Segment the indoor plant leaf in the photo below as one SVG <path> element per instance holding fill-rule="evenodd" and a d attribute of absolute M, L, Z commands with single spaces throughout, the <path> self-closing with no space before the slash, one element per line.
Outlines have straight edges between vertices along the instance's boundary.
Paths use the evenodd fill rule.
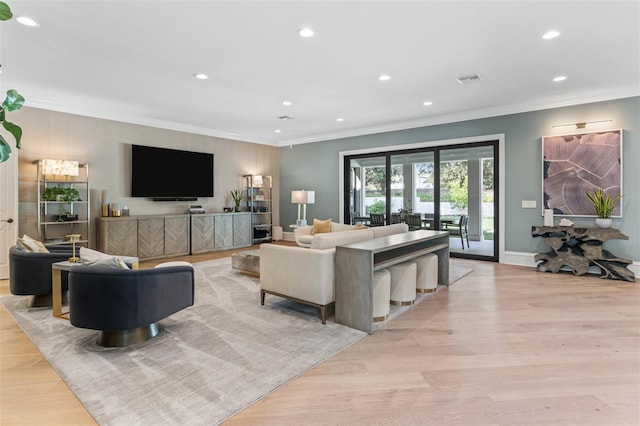
<path fill-rule="evenodd" d="M 16 148 L 21 149 L 21 147 L 22 129 L 17 125 L 13 123 L 7 121 L 3 121 L 2 123 L 4 128 L 8 131 L 14 136 L 16 143 Z"/>
<path fill-rule="evenodd" d="M 13 16 L 9 6 L 4 2 L 0 2 L 0 21 L 5 21 L 10 20 Z"/>
<path fill-rule="evenodd" d="M 11 154 L 11 149 L 9 145 L 2 136 L 1 134 L 0 136 L 0 163 L 4 162 L 4 161 L 8 160 Z"/>
<path fill-rule="evenodd" d="M 8 111 L 14 111 L 19 109 L 23 107 L 25 100 L 23 96 L 18 93 L 15 89 L 11 89 L 7 91 L 7 96 L 2 104 L 2 108 Z"/>

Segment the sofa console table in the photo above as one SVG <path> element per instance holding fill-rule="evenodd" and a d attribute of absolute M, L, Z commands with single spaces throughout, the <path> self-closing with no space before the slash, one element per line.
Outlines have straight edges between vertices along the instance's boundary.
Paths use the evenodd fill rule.
<path fill-rule="evenodd" d="M 534 259 L 538 262 L 537 271 L 558 273 L 564 265 L 571 268 L 574 275 L 582 275 L 588 272 L 590 266 L 598 267 L 601 271 L 601 278 L 630 281 L 635 283 L 635 274 L 626 267 L 633 262 L 627 259 L 617 257 L 608 251 L 603 249 L 604 242 L 614 239 L 628 240 L 630 238 L 614 228 L 596 228 L 556 226 L 552 227 L 544 226 L 532 226 L 532 236 L 544 238 L 545 243 L 553 249 L 549 252 L 536 254 Z"/>
<path fill-rule="evenodd" d="M 438 284 L 443 285 L 449 285 L 449 233 L 445 231 L 436 231 L 418 230 L 336 247 L 335 260 L 335 322 L 372 334 L 373 328 L 372 316 L 373 308 L 372 284 L 374 271 L 415 258 L 428 253 L 435 253 L 438 257 Z"/>

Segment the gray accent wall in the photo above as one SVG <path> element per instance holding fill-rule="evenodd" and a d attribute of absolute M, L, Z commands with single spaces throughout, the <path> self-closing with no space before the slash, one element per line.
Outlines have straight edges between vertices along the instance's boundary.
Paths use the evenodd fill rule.
<path fill-rule="evenodd" d="M 316 191 L 315 204 L 307 206 L 307 220 L 332 218 L 337 221 L 340 216 L 339 183 L 339 152 L 376 148 L 385 151 L 395 146 L 489 135 L 504 134 L 505 140 L 504 176 L 505 188 L 503 196 L 505 205 L 504 226 L 505 251 L 529 254 L 549 250 L 542 240 L 530 236 L 531 225 L 542 225 L 542 180 L 541 149 L 543 136 L 567 134 L 613 129 L 623 129 L 623 218 L 613 220 L 613 225 L 631 238 L 627 241 L 618 240 L 607 242 L 605 247 L 616 255 L 640 262 L 640 96 L 622 99 L 444 124 L 284 147 L 280 148 L 280 222 L 287 232 L 289 224 L 294 224 L 297 217 L 297 206 L 291 203 L 290 191 L 303 189 Z M 570 127 L 553 129 L 554 125 L 594 121 L 613 120 L 609 124 L 595 126 L 580 130 Z M 578 226 L 594 226 L 594 218 L 568 217 Z M 537 209 L 522 209 L 521 200 L 537 200 Z"/>

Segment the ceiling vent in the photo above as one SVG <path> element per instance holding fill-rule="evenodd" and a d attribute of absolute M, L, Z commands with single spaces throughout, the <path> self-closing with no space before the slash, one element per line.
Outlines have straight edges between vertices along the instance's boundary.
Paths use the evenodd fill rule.
<path fill-rule="evenodd" d="M 469 75 L 458 77 L 456 80 L 461 84 L 466 84 L 478 81 L 480 80 L 480 76 L 477 74 L 471 74 L 473 75 Z"/>
<path fill-rule="evenodd" d="M 277 118 L 280 120 L 290 120 L 294 118 L 286 115 L 282 115 L 284 116 L 278 116 Z"/>

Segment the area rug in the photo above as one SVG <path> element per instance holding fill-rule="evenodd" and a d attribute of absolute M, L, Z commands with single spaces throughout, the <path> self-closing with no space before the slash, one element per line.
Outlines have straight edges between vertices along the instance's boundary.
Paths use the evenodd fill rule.
<path fill-rule="evenodd" d="M 67 320 L 53 319 L 50 308 L 27 308 L 28 297 L 7 295 L 1 299 L 10 313 L 100 425 L 212 425 L 217 424 L 316 365 L 364 337 L 366 333 L 328 321 L 324 326 L 321 322 L 318 309 L 269 296 L 265 307 L 259 304 L 258 279 L 231 270 L 229 258 L 195 264 L 196 286 L 194 305 L 160 322 L 161 332 L 156 338 L 129 348 L 102 348 L 95 344 L 97 331 L 75 328 Z"/>
<path fill-rule="evenodd" d="M 259 279 L 232 270 L 230 258 L 194 263 L 196 278 L 195 305 L 160 322 L 161 332 L 155 339 L 127 348 L 103 348 L 95 344 L 97 331 L 75 328 L 67 321 L 53 318 L 49 308 L 28 308 L 28 297 L 5 295 L 1 300 L 10 313 L 99 424 L 104 425 L 166 425 L 170 424 L 209 425 L 218 424 L 318 364 L 363 338 L 368 334 L 334 323 L 333 310 L 329 310 L 326 325 L 321 324 L 318 309 L 272 296 L 267 297 L 265 307 L 259 304 Z M 450 285 L 472 271 L 451 264 Z M 392 307 L 388 320 L 375 325 L 377 330 L 412 307 Z M 433 294 L 418 294 L 417 305 Z"/>

